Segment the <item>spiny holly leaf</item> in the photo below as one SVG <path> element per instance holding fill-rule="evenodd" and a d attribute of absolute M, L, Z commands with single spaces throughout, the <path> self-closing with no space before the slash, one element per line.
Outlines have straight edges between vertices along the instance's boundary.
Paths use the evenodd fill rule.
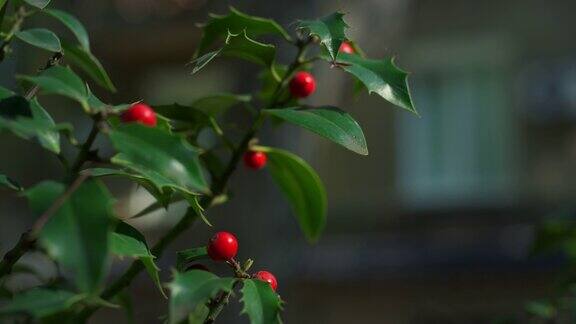
<path fill-rule="evenodd" d="M 23 189 L 16 181 L 7 176 L 3 174 L 0 174 L 0 186 L 3 187 L 11 189 L 17 191 L 22 191 Z"/>
<path fill-rule="evenodd" d="M 62 49 L 60 41 L 57 35 L 49 30 L 42 28 L 38 28 L 36 29 L 30 29 L 18 32 L 15 35 L 17 38 L 27 43 L 36 47 L 41 48 L 53 52 L 60 52 Z"/>
<path fill-rule="evenodd" d="M 169 285 L 170 293 L 169 318 L 169 323 L 174 324 L 179 323 L 188 318 L 191 314 L 196 317 L 199 313 L 204 314 L 207 303 L 221 291 L 226 292 L 230 292 L 236 279 L 232 278 L 221 278 L 209 272 L 201 270 L 193 270 L 183 273 L 175 272 L 174 279 Z M 199 323 L 203 322 L 203 318 L 200 322 Z"/>
<path fill-rule="evenodd" d="M 198 150 L 190 145 L 181 137 L 167 133 L 159 129 L 137 124 L 119 125 L 109 133 L 113 145 L 119 153 L 112 159 L 114 163 L 127 168 L 143 176 L 154 183 L 158 188 L 170 187 L 185 193 L 192 194 L 197 192 L 208 193 L 208 189 L 198 157 Z"/>
<path fill-rule="evenodd" d="M 56 125 L 51 117 L 39 103 L 36 99 L 29 101 L 22 97 L 18 96 L 13 96 L 0 100 L 0 130 L 6 129 L 18 136 L 25 139 L 29 139 L 36 136 L 41 145 L 52 152 L 60 153 L 60 137 L 59 130 L 63 130 L 72 131 L 72 126 L 68 124 L 62 124 Z"/>
<path fill-rule="evenodd" d="M 85 28 L 81 22 L 75 17 L 67 12 L 55 9 L 49 9 L 42 11 L 60 21 L 63 24 L 73 33 L 84 49 L 89 52 L 90 50 L 89 36 Z"/>
<path fill-rule="evenodd" d="M 26 313 L 36 318 L 46 317 L 68 309 L 77 302 L 81 301 L 85 297 L 82 295 L 77 295 L 71 292 L 62 290 L 53 290 L 41 288 L 35 288 L 16 295 L 15 295 L 9 303 L 0 308 L 0 314 L 22 313 Z"/>
<path fill-rule="evenodd" d="M 88 180 L 73 192 L 61 205 L 44 226 L 39 236 L 39 243 L 47 250 L 48 254 L 66 268 L 74 273 L 74 279 L 79 290 L 89 293 L 96 293 L 105 278 L 108 262 L 109 245 L 113 222 L 113 215 L 111 207 L 113 201 L 111 196 L 102 184 L 94 180 Z M 35 214 L 40 215 L 46 211 L 65 192 L 65 186 L 60 183 L 45 181 L 24 192 L 30 202 L 31 207 Z"/>
<path fill-rule="evenodd" d="M 191 64 L 194 64 L 192 74 L 196 73 L 213 59 L 220 55 L 239 58 L 246 60 L 250 62 L 267 66 L 274 74 L 274 64 L 276 52 L 275 46 L 258 42 L 248 37 L 246 30 L 245 30 L 237 34 L 228 33 L 225 43 L 222 48 L 212 52 L 210 52 L 192 61 Z"/>
<path fill-rule="evenodd" d="M 39 76 L 19 76 L 20 79 L 30 82 L 39 86 L 42 91 L 47 94 L 52 94 L 63 95 L 79 102 L 87 112 L 89 109 L 88 101 L 89 95 L 85 83 L 73 72 L 68 68 L 60 66 L 56 66 L 42 72 Z"/>
<path fill-rule="evenodd" d="M 23 0 L 30 5 L 40 9 L 44 9 L 49 4 L 51 0 Z"/>
<path fill-rule="evenodd" d="M 337 64 L 346 71 L 352 74 L 365 85 L 370 94 L 374 92 L 393 104 L 416 114 L 418 114 L 413 104 L 411 97 L 407 80 L 408 73 L 397 67 L 393 58 L 389 58 L 381 60 L 366 59 L 358 55 L 344 53 L 340 53 Z"/>
<path fill-rule="evenodd" d="M 112 240 L 111 249 L 113 254 L 120 256 L 124 256 L 138 258 L 144 265 L 148 273 L 153 281 L 164 297 L 166 297 L 159 276 L 159 269 L 154 262 L 155 257 L 150 251 L 144 236 L 136 229 L 130 225 L 124 222 L 121 222 L 116 225 L 116 229 L 112 234 Z"/>
<path fill-rule="evenodd" d="M 291 205 L 296 215 L 301 228 L 307 239 L 311 242 L 317 241 L 325 227 L 326 219 L 327 200 L 325 190 L 320 178 L 312 168 L 301 158 L 287 151 L 275 148 L 259 146 L 254 146 L 253 150 L 266 152 L 268 157 L 268 168 L 274 180 L 286 197 Z"/>
<path fill-rule="evenodd" d="M 358 123 L 347 113 L 335 107 L 327 106 L 322 107 L 300 108 L 296 107 L 292 108 L 272 109 L 264 110 L 264 112 L 272 115 L 294 124 L 302 127 L 331 140 L 358 154 L 367 155 L 368 151 L 363 132 Z"/>
<path fill-rule="evenodd" d="M 215 15 L 211 14 L 210 19 L 207 23 L 201 26 L 203 29 L 203 35 L 195 55 L 197 58 L 201 53 L 205 53 L 216 41 L 227 38 L 228 33 L 238 34 L 244 30 L 249 38 L 256 38 L 263 35 L 278 35 L 283 37 L 287 40 L 290 40 L 290 37 L 284 29 L 273 20 L 247 15 L 231 7 L 228 15 L 224 16 Z"/>
<path fill-rule="evenodd" d="M 199 98 L 192 102 L 190 106 L 207 114 L 212 117 L 216 117 L 235 105 L 247 103 L 251 101 L 251 95 L 240 95 L 234 94 L 222 93 L 220 94 L 215 94 Z"/>
<path fill-rule="evenodd" d="M 197 260 L 206 259 L 208 258 L 207 249 L 204 245 L 204 247 L 193 248 L 180 251 L 177 252 L 176 270 L 181 271 L 185 269 L 186 265 L 193 261 Z"/>
<path fill-rule="evenodd" d="M 116 89 L 105 69 L 97 58 L 84 47 L 72 44 L 64 41 L 63 43 L 64 53 L 68 62 L 80 68 L 97 83 L 101 86 L 110 91 L 115 92 Z"/>
<path fill-rule="evenodd" d="M 335 61 L 338 54 L 339 49 L 341 45 L 347 38 L 345 34 L 345 30 L 348 26 L 343 19 L 344 13 L 337 12 L 330 15 L 314 20 L 300 21 L 297 26 L 298 29 L 303 29 L 313 36 L 317 36 L 322 44 L 328 52 L 332 61 Z"/>
<path fill-rule="evenodd" d="M 244 307 L 242 312 L 248 315 L 251 324 L 265 324 L 282 323 L 280 317 L 280 313 L 282 309 L 282 302 L 279 296 L 273 290 L 268 283 L 257 279 L 247 279 L 243 281 L 242 295 L 243 294 L 242 300 Z"/>

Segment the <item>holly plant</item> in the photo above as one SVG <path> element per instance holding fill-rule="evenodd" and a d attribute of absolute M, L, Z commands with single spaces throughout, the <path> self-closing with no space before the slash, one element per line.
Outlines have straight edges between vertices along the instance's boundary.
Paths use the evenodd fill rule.
<path fill-rule="evenodd" d="M 349 72 L 356 81 L 356 89 L 366 89 L 395 105 L 416 114 L 407 83 L 407 73 L 397 68 L 393 58 L 369 59 L 347 35 L 343 13 L 334 13 L 319 19 L 298 21 L 292 34 L 272 20 L 248 15 L 231 8 L 225 16 L 212 15 L 202 27 L 203 35 L 188 67 L 192 75 L 201 73 L 203 67 L 225 58 L 244 60 L 262 67 L 260 77 L 261 89 L 253 95 L 220 93 L 207 95 L 191 102 L 145 103 L 136 98 L 130 103 L 110 104 L 99 99 L 92 90 L 116 92 L 116 87 L 101 63 L 92 53 L 88 33 L 79 20 L 69 13 L 48 7 L 50 0 L 0 0 L 1 59 L 9 58 L 16 43 L 24 49 L 36 46 L 47 60 L 37 74 L 16 74 L 18 89 L 0 88 L 0 132 L 35 142 L 58 158 L 66 175 L 62 179 L 46 180 L 26 188 L 10 176 L 0 174 L 0 185 L 4 191 L 13 192 L 15 199 L 25 198 L 37 220 L 4 256 L 0 264 L 0 282 L 3 301 L 0 316 L 15 320 L 66 323 L 83 323 L 101 307 L 131 307 L 125 291 L 138 273 L 145 271 L 169 305 L 165 318 L 168 323 L 213 323 L 231 298 L 238 297 L 243 305 L 243 312 L 252 324 L 279 323 L 283 302 L 278 293 L 282 286 L 266 267 L 254 267 L 256 261 L 235 259 L 240 243 L 232 233 L 219 230 L 205 246 L 191 247 L 176 254 L 177 262 L 172 269 L 162 269 L 162 278 L 172 278 L 163 284 L 157 262 L 171 242 L 199 220 L 206 223 L 197 230 L 214 231 L 209 218 L 209 209 L 229 199 L 229 181 L 236 172 L 268 172 L 290 205 L 306 239 L 312 243 L 318 240 L 326 224 L 327 197 L 321 179 L 306 161 L 289 151 L 267 145 L 265 138 L 257 138 L 265 122 L 294 124 L 360 155 L 368 155 L 367 144 L 360 126 L 347 111 L 331 106 L 308 106 L 299 101 L 314 94 L 317 82 L 311 71 L 314 63 L 324 61 L 332 68 Z M 107 178 L 122 177 L 146 189 L 156 200 L 136 215 L 121 219 L 114 214 L 114 199 L 106 185 Z M 134 226 L 128 220 L 172 205 L 182 201 L 188 206 L 180 220 L 152 246 Z M 56 263 L 60 272 L 56 278 L 42 278 L 39 286 L 21 291 L 12 290 L 6 283 L 11 276 L 30 269 L 18 260 L 31 250 Z M 42 102 L 49 96 L 65 97 L 81 109 L 92 125 L 86 138 L 81 139 L 71 123 L 55 121 Z M 27 24 L 33 16 L 47 16 L 71 31 L 63 37 L 46 28 L 28 28 Z M 226 113 L 232 110 L 248 114 L 252 121 L 244 127 L 242 136 L 235 136 L 237 129 L 223 124 Z M 263 41 L 263 37 L 292 45 L 296 56 L 286 65 L 278 61 L 277 45 Z M 118 277 L 107 280 L 112 262 L 119 258 L 134 258 L 133 263 Z M 93 145 L 98 138 L 115 151 L 107 157 Z M 227 264 L 231 270 L 223 274 L 213 272 L 207 267 L 213 263 Z M 62 154 L 63 144 L 70 151 L 76 154 Z"/>

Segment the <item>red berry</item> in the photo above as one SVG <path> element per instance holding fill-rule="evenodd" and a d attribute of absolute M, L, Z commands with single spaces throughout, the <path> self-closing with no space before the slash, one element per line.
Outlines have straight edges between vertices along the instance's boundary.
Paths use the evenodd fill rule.
<path fill-rule="evenodd" d="M 345 41 L 343 42 L 342 42 L 340 47 L 339 50 L 341 52 L 349 54 L 354 54 L 355 52 L 355 51 L 350 42 Z"/>
<path fill-rule="evenodd" d="M 277 281 L 275 276 L 271 273 L 267 271 L 257 271 L 259 272 L 255 273 L 254 277 L 265 282 L 269 283 L 271 287 L 275 292 L 277 288 Z"/>
<path fill-rule="evenodd" d="M 228 232 L 217 232 L 210 240 L 207 249 L 208 254 L 210 258 L 216 261 L 226 261 L 231 259 L 235 257 L 237 253 L 238 249 L 238 242 L 235 236 Z"/>
<path fill-rule="evenodd" d="M 309 96 L 315 91 L 316 87 L 316 82 L 312 74 L 302 71 L 295 74 L 295 75 L 290 82 L 289 87 L 292 96 L 299 98 L 304 98 Z"/>
<path fill-rule="evenodd" d="M 257 170 L 261 169 L 266 165 L 267 161 L 267 156 L 264 152 L 256 151 L 247 151 L 244 155 L 244 162 L 246 166 L 252 169 Z"/>
<path fill-rule="evenodd" d="M 121 120 L 125 123 L 136 122 L 152 127 L 156 126 L 157 120 L 156 115 L 153 109 L 149 106 L 143 103 L 137 103 L 132 105 L 129 109 L 123 112 L 121 116 Z"/>

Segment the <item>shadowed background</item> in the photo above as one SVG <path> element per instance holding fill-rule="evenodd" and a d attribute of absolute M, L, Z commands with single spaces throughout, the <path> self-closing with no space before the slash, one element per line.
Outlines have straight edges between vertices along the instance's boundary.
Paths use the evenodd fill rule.
<path fill-rule="evenodd" d="M 194 98 L 216 92 L 250 93 L 256 91 L 258 68 L 233 59 L 218 59 L 194 76 L 187 64 L 199 40 L 201 30 L 194 25 L 208 20 L 208 12 L 226 14 L 229 4 L 249 14 L 274 18 L 293 33 L 292 21 L 319 17 L 340 9 L 351 27 L 348 34 L 372 59 L 395 55 L 400 66 L 412 72 L 409 80 L 421 118 L 394 107 L 376 96 L 353 96 L 351 77 L 320 62 L 313 71 L 318 81 L 318 92 L 306 102 L 310 104 L 333 104 L 351 113 L 362 125 L 371 151 L 369 157 L 358 156 L 294 126 L 266 127 L 260 137 L 262 144 L 291 149 L 311 163 L 325 182 L 329 198 L 328 226 L 318 245 L 307 245 L 289 208 L 266 172 L 254 172 L 241 167 L 232 180 L 232 201 L 209 211 L 214 228 L 198 223 L 175 243 L 158 262 L 163 280 L 168 281 L 177 250 L 204 244 L 216 229 L 235 232 L 240 242 L 240 258 L 254 258 L 254 269 L 268 269 L 278 276 L 280 293 L 287 302 L 284 316 L 286 323 L 484 323 L 521 314 L 525 301 L 549 295 L 563 258 L 552 256 L 530 257 L 536 223 L 556 211 L 572 207 L 576 190 L 576 78 L 574 1 L 501 0 L 471 1 L 452 0 L 270 1 L 148 0 L 53 1 L 53 7 L 72 11 L 85 24 L 91 36 L 93 51 L 110 73 L 119 91 L 114 95 L 94 88 L 97 95 L 114 103 L 131 102 L 142 99 L 151 104 L 192 102 Z M 56 159 L 35 145 L 7 135 L 0 137 L 0 169 L 27 186 L 44 179 L 63 176 Z M 0 249 L 3 253 L 34 220 L 24 201 L 4 192 L 0 195 Z M 158 323 L 168 307 L 146 275 L 139 275 L 130 288 L 138 323 Z M 0 82 L 14 89 L 13 72 L 33 73 L 50 54 L 20 44 L 10 59 L 0 64 Z M 153 200 L 145 191 L 123 181 L 108 181 L 118 200 L 117 212 L 128 218 Z M 183 214 L 183 206 L 174 206 L 167 212 L 159 212 L 133 222 L 153 243 Z M 90 123 L 70 101 L 47 97 L 41 99 L 57 121 L 74 120 L 79 138 L 86 137 Z M 91 323 L 125 320 L 121 310 L 100 310 Z M 245 323 L 237 304 L 223 311 L 221 323 Z M 50 274 L 50 265 L 32 254 L 25 260 Z M 249 122 L 243 114 L 233 112 L 229 121 L 244 129 Z M 292 48 L 280 43 L 280 62 L 287 62 L 294 54 Z M 35 282 L 28 277 L 13 279 L 12 287 L 25 287 Z M 114 263 L 111 278 L 121 274 L 129 260 Z M 44 25 L 50 21 L 34 20 L 27 26 Z M 103 150 L 109 150 L 107 142 L 99 141 Z M 226 270 L 208 263 L 214 271 Z"/>

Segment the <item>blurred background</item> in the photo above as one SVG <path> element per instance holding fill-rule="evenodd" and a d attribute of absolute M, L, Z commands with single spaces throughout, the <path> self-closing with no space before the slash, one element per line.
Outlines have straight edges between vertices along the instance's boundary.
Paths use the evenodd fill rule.
<path fill-rule="evenodd" d="M 190 103 L 195 98 L 215 92 L 251 93 L 257 89 L 257 68 L 235 60 L 219 59 L 193 77 L 188 63 L 201 36 L 196 24 L 206 21 L 210 12 L 225 14 L 229 4 L 249 14 L 274 18 L 293 33 L 292 21 L 309 19 L 342 10 L 350 27 L 348 35 L 373 58 L 395 55 L 400 66 L 412 72 L 409 80 L 421 118 L 394 107 L 376 96 L 353 96 L 351 77 L 321 62 L 313 71 L 318 81 L 318 91 L 307 103 L 338 105 L 359 120 L 365 132 L 371 155 L 358 156 L 307 132 L 289 126 L 267 127 L 259 138 L 262 144 L 291 149 L 311 163 L 325 182 L 329 197 L 328 227 L 318 245 L 307 245 L 289 208 L 266 172 L 252 172 L 241 167 L 232 182 L 233 199 L 226 205 L 209 210 L 214 229 L 199 223 L 158 260 L 163 280 L 168 281 L 177 250 L 204 244 L 216 229 L 235 232 L 241 243 L 240 257 L 256 259 L 254 269 L 267 269 L 278 275 L 280 295 L 287 301 L 284 318 L 287 323 L 402 323 L 419 324 L 446 323 L 489 323 L 509 317 L 521 319 L 525 301 L 549 296 L 564 260 L 559 256 L 531 256 L 535 225 L 550 215 L 573 206 L 576 189 L 576 28 L 575 1 L 499 0 L 414 0 L 302 1 L 141 0 L 53 1 L 52 7 L 73 11 L 91 33 L 93 51 L 110 73 L 119 91 L 112 95 L 94 88 L 98 95 L 114 103 L 131 102 L 142 99 L 150 103 Z M 34 144 L 7 135 L 0 137 L 0 169 L 27 187 L 40 180 L 62 176 L 57 160 Z M 34 221 L 24 201 L 2 191 L 0 198 L 0 251 L 5 252 Z M 136 323 L 158 323 L 168 307 L 146 275 L 140 275 L 129 290 L 135 305 Z M 13 73 L 33 73 L 49 55 L 20 44 L 11 58 L 0 65 L 0 84 L 15 88 Z M 109 185 L 118 198 L 118 212 L 123 218 L 135 213 L 153 200 L 146 192 L 124 181 L 109 181 Z M 173 206 L 169 211 L 150 215 L 133 222 L 153 242 L 182 216 L 183 206 Z M 89 121 L 68 101 L 46 97 L 41 100 L 58 121 L 73 120 L 80 138 L 88 134 Z M 99 311 L 91 323 L 124 322 L 121 310 L 107 309 Z M 220 323 L 246 323 L 246 316 L 239 317 L 240 305 L 233 305 L 223 312 Z M 32 253 L 25 261 L 49 272 L 50 265 Z M 295 53 L 280 43 L 280 62 L 287 62 Z M 110 277 L 118 276 L 130 261 L 115 262 Z M 9 283 L 16 288 L 32 284 L 33 278 L 19 278 Z M 247 120 L 233 114 L 230 120 L 245 128 Z M 34 20 L 32 24 L 47 25 L 53 21 Z M 215 271 L 225 270 L 207 263 Z"/>

